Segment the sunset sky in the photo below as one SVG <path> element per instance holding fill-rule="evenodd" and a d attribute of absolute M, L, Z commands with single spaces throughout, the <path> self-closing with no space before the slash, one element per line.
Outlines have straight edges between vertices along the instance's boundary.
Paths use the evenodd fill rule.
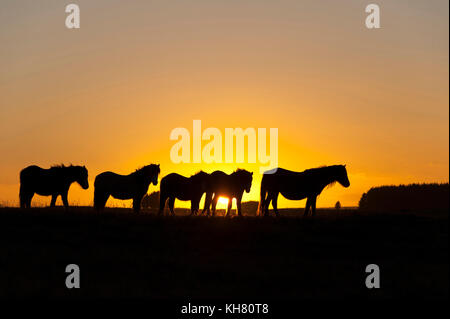
<path fill-rule="evenodd" d="M 58 163 L 87 165 L 91 188 L 86 191 L 74 183 L 69 194 L 69 204 L 91 205 L 93 197 L 93 182 L 96 175 L 107 170 L 127 174 L 148 163 L 161 163 L 161 177 L 172 172 L 190 175 L 201 169 L 210 172 L 220 169 L 230 173 L 238 166 L 255 172 L 251 193 L 244 195 L 244 200 L 258 200 L 260 179 L 259 164 L 173 164 L 170 159 L 170 149 L 176 143 L 168 138 L 173 128 L 184 127 L 192 132 L 193 119 L 201 119 L 203 128 L 216 127 L 224 133 L 225 128 L 278 128 L 279 138 L 278 161 L 280 167 L 298 171 L 323 165 L 346 164 L 351 185 L 348 189 L 338 185 L 324 191 L 318 200 L 318 207 L 332 207 L 338 199 L 344 206 L 356 206 L 362 194 L 373 186 L 419 182 L 449 182 L 449 4 L 447 0 L 412 0 L 376 1 L 381 10 L 381 29 L 365 28 L 365 6 L 372 1 L 264 1 L 260 0 L 220 1 L 123 1 L 109 0 L 43 1 L 3 0 L 0 6 L 0 205 L 18 205 L 19 170 L 31 164 L 47 167 Z M 65 6 L 69 3 L 79 4 L 81 12 L 81 29 L 68 30 L 65 25 Z M 280 199 L 279 207 L 303 207 L 305 202 Z M 35 196 L 33 203 L 50 203 L 50 197 Z M 152 185 L 148 192 L 160 189 Z M 110 205 L 122 203 L 110 201 Z"/>

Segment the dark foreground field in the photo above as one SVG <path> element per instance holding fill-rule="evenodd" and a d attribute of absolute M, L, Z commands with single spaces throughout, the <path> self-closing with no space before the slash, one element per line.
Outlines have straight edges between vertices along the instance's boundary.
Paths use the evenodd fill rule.
<path fill-rule="evenodd" d="M 231 219 L 181 216 L 160 218 L 148 213 L 136 215 L 127 209 L 109 209 L 100 215 L 87 208 L 74 208 L 68 213 L 61 209 L 38 208 L 27 211 L 11 208 L 0 208 L 0 297 L 47 297 L 70 298 L 77 297 L 174 298 L 186 300 L 196 298 L 232 298 L 257 300 L 315 298 L 347 298 L 448 297 L 448 214 L 432 217 L 402 213 L 394 214 L 363 214 L 356 211 L 321 211 L 315 219 L 303 219 L 301 210 L 284 211 L 285 216 L 277 219 L 249 217 Z M 65 266 L 72 263 L 79 265 L 81 270 L 81 289 L 68 290 L 65 285 Z M 365 266 L 376 263 L 381 269 L 381 289 L 367 289 L 365 285 Z"/>

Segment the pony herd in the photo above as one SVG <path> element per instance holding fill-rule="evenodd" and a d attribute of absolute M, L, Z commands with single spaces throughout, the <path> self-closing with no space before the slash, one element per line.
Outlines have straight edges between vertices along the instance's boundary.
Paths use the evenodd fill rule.
<path fill-rule="evenodd" d="M 196 215 L 199 211 L 201 197 L 205 194 L 205 203 L 201 214 L 215 215 L 216 207 L 219 197 L 229 198 L 226 216 L 230 214 L 232 206 L 232 199 L 236 199 L 237 214 L 242 217 L 241 203 L 244 192 L 250 193 L 253 177 L 253 173 L 243 169 L 238 169 L 229 175 L 221 171 L 215 171 L 210 174 L 201 171 L 189 177 L 174 173 L 169 174 L 162 178 L 160 184 L 160 200 L 159 215 L 163 214 L 167 202 L 171 214 L 174 215 L 174 200 L 191 201 L 191 215 Z M 278 217 L 277 199 L 280 193 L 286 198 L 292 200 L 307 199 L 304 216 L 310 212 L 315 215 L 317 197 L 325 187 L 337 182 L 348 188 L 350 184 L 345 165 L 334 165 L 310 169 L 300 172 L 291 171 L 279 168 L 264 172 L 261 184 L 258 214 L 268 216 L 270 202 Z M 67 196 L 71 183 L 76 182 L 84 189 L 88 189 L 88 171 L 85 166 L 54 166 L 49 169 L 44 169 L 34 165 L 24 168 L 20 173 L 20 207 L 29 208 L 34 194 L 52 196 L 50 207 L 54 207 L 57 197 L 61 196 L 64 206 L 69 207 Z M 133 199 L 133 211 L 139 212 L 142 198 L 146 194 L 151 183 L 156 186 L 160 172 L 160 165 L 150 164 L 139 169 L 128 175 L 121 175 L 111 172 L 104 172 L 96 176 L 94 183 L 94 208 L 98 211 L 103 210 L 109 197 L 124 200 Z"/>

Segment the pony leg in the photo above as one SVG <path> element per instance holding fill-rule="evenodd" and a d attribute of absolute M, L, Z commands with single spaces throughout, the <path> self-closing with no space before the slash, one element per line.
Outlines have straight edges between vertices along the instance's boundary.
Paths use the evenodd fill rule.
<path fill-rule="evenodd" d="M 316 210 L 316 198 L 315 196 L 312 200 L 311 206 L 312 208 L 312 214 L 310 215 L 315 216 Z"/>
<path fill-rule="evenodd" d="M 31 202 L 34 195 L 34 193 L 30 193 L 27 198 L 26 201 L 26 206 L 27 208 L 31 208 Z"/>
<path fill-rule="evenodd" d="M 94 208 L 98 211 L 103 210 L 109 197 L 109 194 L 104 194 L 99 191 L 96 189 L 94 192 Z"/>
<path fill-rule="evenodd" d="M 276 214 L 276 216 L 279 216 L 279 211 L 278 213 L 277 205 L 278 193 L 274 193 L 272 197 L 272 204 L 274 211 Z"/>
<path fill-rule="evenodd" d="M 31 202 L 34 195 L 34 192 L 29 190 L 21 184 L 19 194 L 20 204 L 21 208 L 30 208 L 31 206 Z"/>
<path fill-rule="evenodd" d="M 195 199 L 194 199 L 192 200 L 191 201 L 191 216 L 193 215 L 197 215 L 197 213 L 199 209 L 199 200 Z"/>
<path fill-rule="evenodd" d="M 61 197 L 65 208 L 68 209 L 69 207 L 67 195 L 68 195 L 67 193 L 63 193 L 62 195 L 61 193 Z"/>
<path fill-rule="evenodd" d="M 27 203 L 27 207 L 30 208 L 31 208 L 31 200 L 33 199 L 34 193 L 32 193 L 28 196 Z"/>
<path fill-rule="evenodd" d="M 212 194 L 210 193 L 206 193 L 205 197 L 205 201 L 203 211 L 202 209 L 201 215 L 202 215 L 206 212 L 209 217 L 210 213 L 210 208 L 212 199 Z"/>
<path fill-rule="evenodd" d="M 174 213 L 174 207 L 175 197 L 170 197 L 169 200 L 169 208 L 172 215 L 172 216 L 176 215 Z"/>
<path fill-rule="evenodd" d="M 266 200 L 265 198 L 264 208 L 263 206 L 264 216 L 268 216 L 269 214 L 269 206 L 272 199 L 272 198 L 268 193 Z"/>
<path fill-rule="evenodd" d="M 20 208 L 25 208 L 26 204 L 25 206 L 25 202 L 23 198 L 22 197 L 18 198 L 20 199 Z"/>
<path fill-rule="evenodd" d="M 304 217 L 308 217 L 306 216 L 308 215 L 311 204 L 311 199 L 309 198 L 307 198 L 307 200 L 304 213 Z"/>
<path fill-rule="evenodd" d="M 191 216 L 195 215 L 194 201 L 192 199 L 191 202 L 191 212 L 189 216 Z"/>
<path fill-rule="evenodd" d="M 215 194 L 213 199 L 212 200 L 212 216 L 215 216 L 216 208 L 219 196 Z"/>
<path fill-rule="evenodd" d="M 133 209 L 135 213 L 139 213 L 142 199 L 143 196 L 137 196 L 133 198 Z"/>
<path fill-rule="evenodd" d="M 232 205 L 232 198 L 230 198 L 228 202 L 227 212 L 226 213 L 225 217 L 228 217 L 231 211 Z"/>
<path fill-rule="evenodd" d="M 237 212 L 238 216 L 242 217 L 241 202 L 241 198 L 237 198 L 236 201 Z M 230 199 L 230 202 L 232 202 L 232 199 Z"/>
<path fill-rule="evenodd" d="M 21 208 L 27 208 L 28 201 L 30 194 L 30 193 L 26 191 L 25 187 L 21 184 L 19 193 L 20 205 Z M 29 209 L 29 204 L 28 207 Z"/>
<path fill-rule="evenodd" d="M 50 205 L 50 207 L 55 207 L 55 205 L 58 194 L 53 194 L 52 197 Z"/>
<path fill-rule="evenodd" d="M 258 209 L 258 212 L 257 212 L 259 216 L 264 216 L 266 215 L 265 210 L 266 212 L 266 202 L 268 199 L 267 192 L 263 192 L 265 193 L 261 194 L 260 201 Z"/>
<path fill-rule="evenodd" d="M 164 215 L 164 211 L 167 199 L 167 196 L 165 194 L 163 195 L 160 194 L 160 205 L 158 213 L 158 215 Z"/>
<path fill-rule="evenodd" d="M 98 199 L 100 200 L 99 206 L 100 204 L 99 209 L 99 210 L 103 210 L 105 208 L 107 201 L 109 197 L 109 194 L 104 195 L 102 198 Z"/>
<path fill-rule="evenodd" d="M 23 202 L 23 206 L 20 207 L 25 208 L 29 208 L 31 207 L 31 203 L 34 193 L 25 193 L 27 194 L 23 194 L 23 196 L 21 200 Z"/>
<path fill-rule="evenodd" d="M 21 183 L 19 193 L 20 206 L 21 208 L 25 208 L 25 193 L 23 185 Z"/>
<path fill-rule="evenodd" d="M 27 193 L 25 196 L 24 203 L 25 201 L 25 208 L 31 208 L 31 200 L 33 199 L 34 193 Z"/>

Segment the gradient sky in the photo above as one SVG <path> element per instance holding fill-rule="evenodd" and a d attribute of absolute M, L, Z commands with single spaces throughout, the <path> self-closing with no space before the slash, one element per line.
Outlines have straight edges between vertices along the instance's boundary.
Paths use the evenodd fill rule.
<path fill-rule="evenodd" d="M 376 1 L 381 10 L 381 29 L 366 29 L 364 8 L 372 1 L 246 1 L 120 1 L 110 0 L 44 1 L 2 0 L 0 8 L 0 204 L 18 205 L 19 170 L 31 164 L 47 167 L 57 163 L 82 164 L 88 166 L 91 186 L 88 192 L 73 184 L 68 199 L 72 204 L 92 204 L 93 180 L 98 173 L 108 170 L 126 174 L 138 167 L 153 162 L 161 164 L 162 176 L 175 171 L 188 176 L 201 168 L 209 172 L 221 168 L 229 173 L 238 166 L 256 171 L 251 193 L 244 196 L 244 200 L 256 200 L 259 192 L 259 165 L 173 164 L 170 159 L 170 133 L 173 128 L 186 126 L 192 133 L 192 120 L 201 119 L 203 128 L 216 126 L 223 132 L 226 127 L 277 127 L 279 131 L 279 166 L 298 171 L 322 165 L 347 164 L 351 186 L 348 190 L 338 185 L 324 191 L 318 200 L 318 207 L 331 206 L 339 199 L 343 206 L 355 206 L 363 192 L 376 185 L 421 182 L 447 182 L 449 178 L 449 3 L 445 0 L 412 0 Z M 81 29 L 71 31 L 65 27 L 65 5 L 72 2 L 78 4 L 81 11 Z M 305 201 L 289 201 L 281 199 L 279 207 L 304 207 Z M 49 203 L 51 199 L 37 196 L 33 203 Z M 149 192 L 160 189 L 151 185 Z"/>

